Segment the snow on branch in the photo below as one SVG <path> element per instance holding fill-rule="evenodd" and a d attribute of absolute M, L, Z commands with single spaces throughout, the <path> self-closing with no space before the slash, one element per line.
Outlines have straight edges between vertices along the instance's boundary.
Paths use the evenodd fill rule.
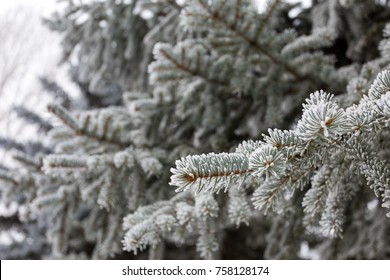
<path fill-rule="evenodd" d="M 332 95 L 321 91 L 311 94 L 303 106 L 303 113 L 295 129 L 289 131 L 269 130 L 269 135 L 263 135 L 263 141 L 245 141 L 236 149 L 236 153 L 207 154 L 188 156 L 176 161 L 176 168 L 172 168 L 171 185 L 178 186 L 178 191 L 195 189 L 199 192 L 203 190 L 217 192 L 222 188 L 228 190 L 232 182 L 240 181 L 240 185 L 248 177 L 257 178 L 257 183 L 263 181 L 253 194 L 254 208 L 267 210 L 271 207 L 275 212 L 296 189 L 302 189 L 309 184 L 311 178 L 311 186 L 307 192 L 303 201 L 303 206 L 307 216 L 306 221 L 318 221 L 325 232 L 333 236 L 341 236 L 344 219 L 344 202 L 350 199 L 356 190 L 347 183 L 342 181 L 342 177 L 350 177 L 350 171 L 346 167 L 350 165 L 352 158 L 360 167 L 360 172 L 365 175 L 371 187 L 377 196 L 383 196 L 383 206 L 388 207 L 388 199 L 390 176 L 386 163 L 372 154 L 364 152 L 363 146 L 367 138 L 372 138 L 375 131 L 388 127 L 390 112 L 390 95 L 389 91 L 390 71 L 386 70 L 379 74 L 373 83 L 368 94 L 359 104 L 345 110 L 337 105 Z M 358 120 L 364 120 L 357 124 Z M 357 134 L 358 129 L 361 133 Z"/>

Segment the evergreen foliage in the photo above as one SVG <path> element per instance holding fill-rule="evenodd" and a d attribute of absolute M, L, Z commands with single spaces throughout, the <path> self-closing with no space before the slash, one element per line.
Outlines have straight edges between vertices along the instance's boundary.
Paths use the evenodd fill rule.
<path fill-rule="evenodd" d="M 382 1 L 354 0 L 313 1 L 313 6 L 292 14 L 296 6 L 277 0 L 268 1 L 265 9 L 259 12 L 250 0 L 126 1 L 106 0 L 80 4 L 69 1 L 67 9 L 45 21 L 51 28 L 63 34 L 64 61 L 78 61 L 72 70 L 73 80 L 80 88 L 87 105 L 83 109 L 53 81 L 41 79 L 46 90 L 54 92 L 55 100 L 47 108 L 61 123 L 56 125 L 23 108 L 16 108 L 20 115 L 40 126 L 45 138 L 35 152 L 28 152 L 22 142 L 0 138 L 0 146 L 15 150 L 16 167 L 0 169 L 2 199 L 9 202 L 23 197 L 23 221 L 35 221 L 45 225 L 48 250 L 42 250 L 38 258 L 63 258 L 240 259 L 289 259 L 306 258 L 301 249 L 306 243 L 313 254 L 325 259 L 374 259 L 390 257 L 390 202 L 389 137 L 390 97 L 390 6 Z"/>

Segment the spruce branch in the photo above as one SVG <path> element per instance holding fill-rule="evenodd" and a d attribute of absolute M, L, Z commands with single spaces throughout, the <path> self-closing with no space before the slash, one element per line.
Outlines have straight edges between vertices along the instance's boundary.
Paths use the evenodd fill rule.
<path fill-rule="evenodd" d="M 12 177 L 10 173 L 6 170 L 4 170 L 0 169 L 0 180 L 13 184 L 15 186 L 17 186 L 19 182 Z"/>
<path fill-rule="evenodd" d="M 375 195 L 378 197 L 382 196 L 390 187 L 390 170 L 386 161 L 382 160 L 375 156 L 375 152 L 371 151 L 367 146 L 364 146 L 355 139 L 352 139 L 348 144 L 347 148 L 352 156 L 356 161 L 359 167 L 360 171 L 366 178 L 370 187 L 374 190 Z"/>
<path fill-rule="evenodd" d="M 278 207 L 283 204 L 283 202 L 291 196 L 296 189 L 301 189 L 307 185 L 308 179 L 313 171 L 314 167 L 312 167 L 302 170 L 296 167 L 289 172 L 285 175 L 278 178 L 277 177 L 273 177 L 266 180 L 258 187 L 256 189 L 253 194 L 252 200 L 254 207 L 258 210 L 263 211 L 266 215 L 269 209 L 275 212 L 279 211 Z"/>
<path fill-rule="evenodd" d="M 246 13 L 241 13 L 241 24 L 237 25 L 236 21 L 230 22 L 228 18 L 229 12 L 227 11 L 223 15 L 221 11 L 222 6 L 227 6 L 227 9 L 232 9 L 232 7 L 227 5 L 225 0 L 217 1 L 219 5 L 210 6 L 208 2 L 204 0 L 196 0 L 197 5 L 206 13 L 211 20 L 221 25 L 239 38 L 240 38 L 249 46 L 267 57 L 275 64 L 284 66 L 284 68 L 298 80 L 301 80 L 305 78 L 297 70 L 293 68 L 287 63 L 283 63 L 277 56 L 266 49 L 258 40 L 259 30 L 262 31 L 271 14 L 274 10 L 274 8 L 268 9 L 269 12 L 259 26 L 251 36 L 248 32 L 252 24 L 246 18 L 255 18 L 253 14 L 252 17 L 247 17 Z M 235 5 L 243 7 L 239 9 L 248 11 L 247 3 L 244 1 L 237 1 Z M 184 15 L 187 17 L 195 17 L 200 15 L 185 10 Z M 275 7 L 279 1 L 274 1 Z"/>
<path fill-rule="evenodd" d="M 20 151 L 24 151 L 25 147 L 23 144 L 18 142 L 14 140 L 1 137 L 0 138 L 0 148 L 4 150 L 9 150 L 14 149 Z"/>
<path fill-rule="evenodd" d="M 323 139 L 322 135 L 328 140 L 334 140 L 347 131 L 350 127 L 346 126 L 347 120 L 344 110 L 338 107 L 338 106 L 333 100 L 333 96 L 325 93 L 322 91 L 311 94 L 310 99 L 306 99 L 306 104 L 304 104 L 304 111 L 301 119 L 297 125 L 297 130 L 301 139 L 305 141 L 319 140 Z"/>
<path fill-rule="evenodd" d="M 197 221 L 193 205 L 194 203 L 193 197 L 188 192 L 178 194 L 168 201 L 159 201 L 151 205 L 139 207 L 134 213 L 126 216 L 123 220 L 123 228 L 126 232 L 122 242 L 124 251 L 133 251 L 136 255 L 139 250 L 142 251 L 148 246 L 153 247 L 157 246 L 162 242 L 162 238 L 169 236 L 177 242 L 183 241 L 183 234 L 189 229 L 194 227 Z M 192 211 L 184 211 L 187 209 Z"/>
<path fill-rule="evenodd" d="M 45 77 L 40 77 L 39 79 L 41 83 L 45 90 L 53 94 L 56 99 L 59 99 L 59 102 L 64 108 L 69 109 L 71 104 L 71 98 L 70 98 L 68 93 L 55 82 L 52 81 Z"/>
<path fill-rule="evenodd" d="M 338 181 L 332 188 L 330 193 L 328 195 L 325 204 L 325 208 L 322 214 L 319 224 L 323 232 L 327 235 L 333 237 L 341 238 L 343 231 L 343 225 L 345 222 L 345 215 L 347 204 L 349 197 L 348 193 L 352 191 L 348 186 L 344 186 Z"/>
<path fill-rule="evenodd" d="M 18 152 L 12 155 L 13 159 L 24 165 L 28 168 L 31 168 L 39 170 L 40 169 L 42 165 L 42 161 L 41 157 L 36 157 L 29 155 L 25 153 Z"/>
<path fill-rule="evenodd" d="M 248 160 L 244 155 L 235 153 L 229 154 L 225 153 L 217 154 L 212 153 L 205 155 L 201 155 L 189 156 L 176 161 L 176 168 L 171 168 L 172 175 L 170 185 L 180 186 L 175 191 L 183 191 L 191 189 L 194 191 L 199 192 L 204 188 L 217 192 L 223 188 L 227 191 L 231 184 L 239 182 L 242 184 L 248 174 L 254 171 L 249 169 Z"/>
<path fill-rule="evenodd" d="M 16 106 L 15 105 L 14 110 L 18 116 L 27 122 L 38 126 L 41 131 L 46 132 L 52 129 L 52 125 L 37 114 L 21 106 Z"/>
<path fill-rule="evenodd" d="M 218 217 L 219 207 L 217 202 L 214 198 L 212 194 L 208 193 L 201 193 L 195 197 L 195 209 L 198 220 L 199 233 L 200 233 L 196 246 L 198 251 L 200 252 L 200 256 L 205 259 L 211 259 L 215 258 L 217 251 L 218 253 L 219 246 L 217 230 L 214 225 Z"/>
<path fill-rule="evenodd" d="M 239 188 L 231 188 L 228 193 L 229 195 L 229 201 L 228 212 L 229 220 L 238 228 L 242 223 L 249 227 L 249 222 L 251 215 L 252 217 L 252 212 L 253 208 L 252 208 L 248 199 L 245 193 L 245 189 L 243 188 L 237 189 Z"/>
<path fill-rule="evenodd" d="M 257 149 L 264 145 L 264 142 L 260 141 L 246 140 L 248 141 L 243 141 L 243 142 L 239 144 L 235 151 L 236 153 L 240 153 L 245 155 L 248 156 Z"/>
<path fill-rule="evenodd" d="M 87 162 L 86 160 L 76 156 L 70 155 L 50 155 L 46 157 L 45 158 L 43 162 L 43 170 L 47 170 L 47 172 L 50 172 L 50 170 L 55 169 L 73 169 L 86 168 L 87 166 Z"/>
<path fill-rule="evenodd" d="M 58 117 L 64 124 L 74 131 L 76 135 L 85 136 L 93 139 L 122 147 L 127 147 L 130 143 L 129 139 L 126 139 L 124 135 L 119 134 L 119 129 L 118 125 L 126 125 L 129 121 L 124 119 L 128 115 L 124 112 L 120 111 L 116 112 L 118 115 L 122 114 L 122 119 L 118 121 L 114 120 L 112 116 L 113 112 L 107 112 L 101 111 L 96 114 L 94 112 L 82 114 L 80 115 L 78 120 L 71 115 L 65 108 L 60 105 L 52 104 L 48 106 L 48 110 Z M 96 119 L 92 119 L 93 116 Z"/>
<path fill-rule="evenodd" d="M 379 73 L 370 87 L 368 95 L 368 97 L 374 100 L 380 99 L 383 96 L 388 92 L 390 91 L 390 70 L 385 70 L 380 73 Z"/>
<path fill-rule="evenodd" d="M 343 110 L 335 102 L 333 96 L 322 91 L 312 93 L 303 106 L 303 114 L 297 125 L 296 129 L 291 131 L 269 130 L 269 136 L 263 135 L 264 141 L 245 141 L 235 150 L 239 153 L 225 154 L 212 154 L 186 157 L 176 162 L 176 168 L 172 169 L 171 185 L 179 186 L 178 190 L 189 190 L 193 185 L 198 186 L 197 191 L 205 190 L 218 191 L 222 182 L 226 191 L 230 184 L 230 180 L 237 181 L 241 175 L 249 175 L 265 179 L 261 186 L 256 189 L 253 195 L 253 201 L 256 209 L 263 209 L 267 212 L 269 208 L 276 209 L 287 193 L 297 187 L 306 185 L 309 177 L 314 170 L 321 165 L 326 166 L 336 157 L 338 153 L 331 155 L 335 151 L 349 147 L 349 154 L 357 155 L 362 163 L 361 171 L 367 178 L 376 194 L 384 193 L 389 186 L 389 176 L 385 164 L 361 151 L 358 144 L 354 142 L 356 135 L 356 125 L 352 121 L 360 118 L 367 119 L 364 114 L 369 114 L 370 118 L 363 124 L 369 126 L 372 122 L 386 127 L 387 121 L 378 124 L 377 120 L 381 118 L 380 114 L 361 109 L 370 106 L 380 112 L 387 112 L 389 94 L 384 90 L 389 72 L 384 71 L 375 81 L 369 91 L 379 94 L 370 93 L 358 106 L 352 106 L 354 110 Z M 313 177 L 313 184 L 304 200 L 303 204 L 305 211 L 314 217 L 318 217 L 318 211 L 325 205 L 332 207 L 326 211 L 335 212 L 331 208 L 337 207 L 348 197 L 348 192 L 343 191 L 343 198 L 331 196 L 325 186 L 328 183 L 338 185 L 341 167 L 337 167 L 338 172 L 334 174 L 329 170 L 325 169 Z M 341 235 L 343 220 L 343 210 L 337 209 L 339 215 L 322 215 L 321 224 L 330 233 L 337 236 Z M 325 174 L 333 175 L 331 182 L 326 182 Z M 326 202 L 323 200 L 328 193 Z M 355 114 L 355 118 L 348 116 Z M 211 182 L 214 186 L 210 187 Z"/>
<path fill-rule="evenodd" d="M 165 0 L 111 1 L 68 2 L 68 7 L 49 21 L 52 28 L 62 32 L 65 59 L 76 63 L 71 74 L 83 98 L 82 110 L 57 84 L 43 80 L 43 87 L 55 94 L 60 104 L 48 106 L 61 122 L 49 131 L 50 150 L 38 145 L 0 138 L 0 146 L 17 150 L 13 168 L 0 169 L 1 193 L 7 203 L 12 199 L 28 210 L 20 212 L 25 220 L 33 218 L 44 225 L 50 251 L 41 252 L 40 257 L 51 258 L 144 258 L 145 254 L 133 256 L 142 250 L 149 249 L 149 258 L 311 258 L 313 252 L 320 258 L 388 258 L 389 226 L 385 214 L 390 206 L 389 170 L 390 146 L 390 71 L 385 69 L 390 67 L 390 24 L 385 29 L 378 53 L 374 50 L 380 29 L 390 8 L 379 1 L 313 1 L 312 7 L 294 10 L 299 4 L 287 4 L 279 0 L 268 0 L 264 12 L 260 12 L 250 0 Z M 170 181 L 177 193 L 163 186 Z"/>
<path fill-rule="evenodd" d="M 308 144 L 308 142 L 301 139 L 299 135 L 294 130 L 290 130 L 268 129 L 268 135 L 262 134 L 265 143 L 269 144 L 273 147 L 284 151 L 287 159 L 290 160 L 304 152 L 305 149 Z"/>
<path fill-rule="evenodd" d="M 273 177 L 278 178 L 283 175 L 286 169 L 284 154 L 274 147 L 267 145 L 263 145 L 262 147 L 257 149 L 250 155 L 249 162 L 249 169 L 254 170 L 252 173 L 253 176 L 262 177 L 265 173 L 266 178 Z"/>
<path fill-rule="evenodd" d="M 279 0 L 273 0 L 267 2 L 267 8 L 265 12 L 262 16 L 261 22 L 259 26 L 256 30 L 256 32 L 254 38 L 256 38 L 261 34 L 271 18 L 271 17 L 276 10 L 279 5 L 281 1 Z"/>
<path fill-rule="evenodd" d="M 52 105 L 48 105 L 48 111 L 52 113 L 58 117 L 62 122 L 73 130 L 77 133 L 82 133 L 81 127 L 79 127 L 79 125 L 73 117 L 67 112 L 65 108 L 60 105 L 50 104 Z"/>
<path fill-rule="evenodd" d="M 162 83 L 184 79 L 194 79 L 195 76 L 207 82 L 224 88 L 228 87 L 226 81 L 217 77 L 211 77 L 216 74 L 221 70 L 221 65 L 218 65 L 211 56 L 206 54 L 206 50 L 199 45 L 196 45 L 194 41 L 188 40 L 179 44 L 173 48 L 166 44 L 157 43 L 154 49 L 154 54 L 157 59 L 157 61 L 149 65 L 150 78 L 151 82 L 155 84 Z M 226 63 L 222 66 L 228 66 Z"/>
<path fill-rule="evenodd" d="M 282 55 L 286 57 L 296 57 L 307 52 L 309 50 L 314 49 L 318 49 L 331 46 L 335 39 L 336 35 L 333 31 L 326 27 L 313 31 L 313 34 L 306 36 L 302 36 L 298 38 L 294 41 L 286 45 L 282 50 Z"/>

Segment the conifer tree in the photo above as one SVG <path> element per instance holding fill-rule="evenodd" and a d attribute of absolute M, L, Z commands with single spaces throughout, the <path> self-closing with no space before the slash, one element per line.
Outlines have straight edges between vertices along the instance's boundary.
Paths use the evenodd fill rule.
<path fill-rule="evenodd" d="M 4 139 L 4 146 L 18 149 L 16 159 L 21 163 L 15 168 L 0 168 L 0 176 L 3 199 L 10 200 L 23 196 L 25 207 L 24 219 L 45 223 L 49 252 L 43 251 L 42 258 L 254 259 L 292 259 L 313 257 L 328 259 L 374 259 L 390 257 L 389 216 L 390 201 L 389 136 L 390 98 L 390 7 L 386 1 L 350 0 L 313 1 L 312 7 L 303 9 L 280 0 L 269 0 L 260 12 L 250 0 L 126 1 L 107 0 L 77 4 L 70 1 L 67 9 L 45 21 L 50 28 L 63 34 L 63 62 L 78 61 L 72 74 L 88 101 L 86 108 L 71 107 L 72 101 L 64 97 L 47 108 L 61 123 L 52 124 L 19 108 L 20 114 L 41 125 L 50 146 L 38 153 L 28 154 L 21 144 Z M 54 83 L 43 80 L 45 86 L 53 89 Z M 302 248 L 310 248 L 307 255 Z"/>

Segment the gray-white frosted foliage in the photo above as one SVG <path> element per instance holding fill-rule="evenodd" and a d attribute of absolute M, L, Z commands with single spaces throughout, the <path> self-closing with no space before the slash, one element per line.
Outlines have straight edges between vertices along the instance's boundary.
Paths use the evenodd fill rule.
<path fill-rule="evenodd" d="M 73 258 L 82 252 L 89 258 L 172 259 L 301 258 L 299 251 L 304 241 L 323 258 L 389 258 L 389 224 L 386 216 L 389 206 L 389 149 L 390 85 L 389 26 L 384 24 L 390 8 L 379 1 L 315 1 L 315 6 L 292 15 L 293 6 L 281 0 L 271 0 L 261 13 L 248 1 L 201 0 L 179 1 L 162 0 L 124 1 L 106 0 L 81 3 L 69 1 L 69 7 L 50 21 L 51 27 L 63 33 L 64 60 L 78 59 L 81 80 L 87 95 L 99 105 L 85 110 L 76 110 L 56 104 L 49 104 L 49 111 L 61 122 L 48 131 L 48 142 L 53 146 L 47 154 L 15 155 L 16 168 L 0 169 L 1 190 L 8 201 L 23 194 L 30 219 L 38 217 L 46 222 L 51 258 Z M 103 100 L 115 99 L 120 93 L 123 97 L 109 106 Z M 22 144 L 13 141 L 11 146 L 23 152 Z M 384 28 L 383 38 L 378 44 L 380 32 Z M 9 145 L 11 141 L 0 141 L 0 145 Z M 366 206 L 376 199 L 380 203 Z"/>

